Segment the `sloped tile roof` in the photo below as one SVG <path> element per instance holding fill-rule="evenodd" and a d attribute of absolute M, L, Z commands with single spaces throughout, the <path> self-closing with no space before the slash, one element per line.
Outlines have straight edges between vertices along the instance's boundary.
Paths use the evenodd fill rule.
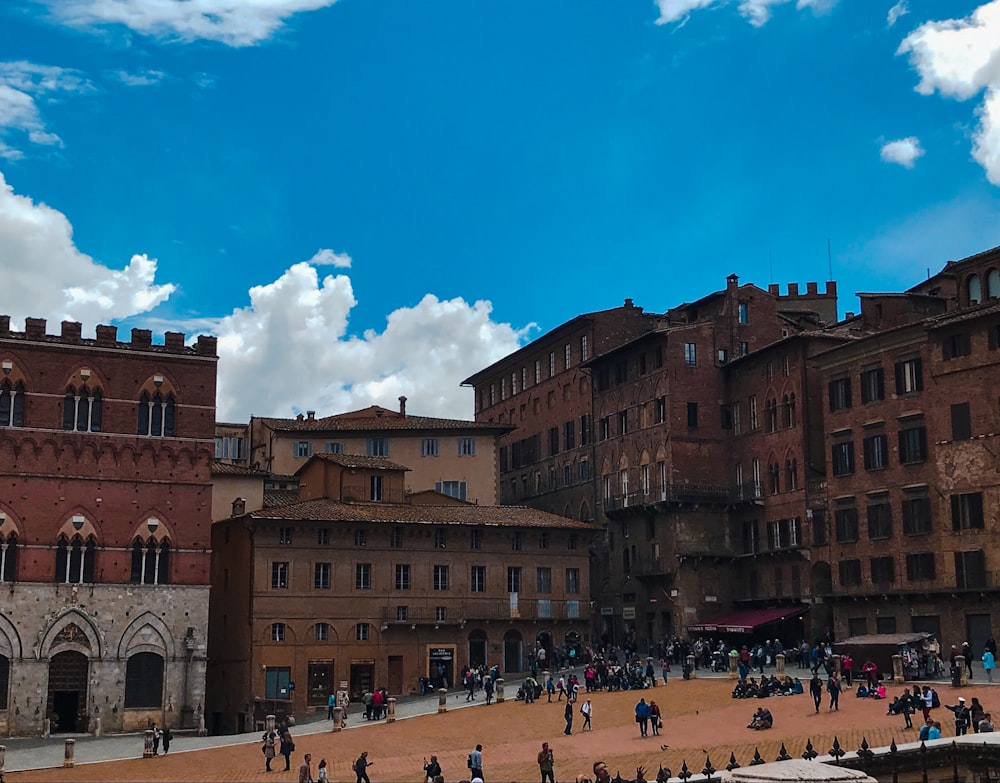
<path fill-rule="evenodd" d="M 361 455 L 324 453 L 315 453 L 311 459 L 297 471 L 296 475 L 300 474 L 312 460 L 319 460 L 336 464 L 348 468 L 361 468 L 383 470 L 396 470 L 409 471 L 409 468 L 384 457 Z"/>
<path fill-rule="evenodd" d="M 270 474 L 265 471 L 249 467 L 225 462 L 215 461 L 212 465 L 212 473 L 219 475 L 238 475 L 258 477 L 262 478 Z"/>
<path fill-rule="evenodd" d="M 299 498 L 299 490 L 271 490 L 265 492 L 263 496 L 263 503 L 265 508 L 285 505 L 298 502 Z"/>
<path fill-rule="evenodd" d="M 258 419 L 264 422 L 271 428 L 278 431 L 391 431 L 412 430 L 419 431 L 442 430 L 471 430 L 504 433 L 514 428 L 512 426 L 482 422 L 410 415 L 402 415 L 398 412 L 378 406 L 372 406 L 365 409 L 319 418 L 290 419 L 262 417 Z"/>

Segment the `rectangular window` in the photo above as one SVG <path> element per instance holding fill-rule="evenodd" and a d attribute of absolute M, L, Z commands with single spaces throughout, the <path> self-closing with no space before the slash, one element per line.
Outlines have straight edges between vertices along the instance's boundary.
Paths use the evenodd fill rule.
<path fill-rule="evenodd" d="M 842 587 L 851 587 L 861 585 L 861 561 L 856 559 L 839 561 L 839 580 Z"/>
<path fill-rule="evenodd" d="M 390 548 L 403 548 L 403 528 L 399 527 L 393 527 L 390 532 Z"/>
<path fill-rule="evenodd" d="M 570 343 L 564 346 L 564 365 L 565 369 L 569 369 L 572 365 L 572 352 Z"/>
<path fill-rule="evenodd" d="M 312 456 L 312 444 L 308 441 L 297 441 L 294 446 L 294 454 L 295 458 L 307 458 Z"/>
<path fill-rule="evenodd" d="M 388 457 L 388 443 L 386 438 L 369 438 L 367 441 L 366 452 L 368 456 Z"/>
<path fill-rule="evenodd" d="M 896 393 L 900 395 L 912 393 L 922 390 L 923 386 L 922 377 L 922 360 L 918 357 L 913 357 L 896 363 L 895 368 L 895 373 Z"/>
<path fill-rule="evenodd" d="M 746 356 L 749 352 L 749 343 L 746 341 L 741 341 L 739 344 L 739 348 L 740 356 Z"/>
<path fill-rule="evenodd" d="M 289 688 L 289 684 L 291 680 L 291 671 L 290 667 L 272 667 L 268 666 L 265 671 L 265 698 L 271 700 L 281 700 L 288 699 L 290 694 Z"/>
<path fill-rule="evenodd" d="M 433 589 L 436 591 L 446 591 L 450 589 L 449 578 L 449 565 L 435 565 L 433 571 Z"/>
<path fill-rule="evenodd" d="M 733 434 L 738 436 L 741 432 L 741 424 L 740 403 L 736 402 L 731 405 L 731 418 Z"/>
<path fill-rule="evenodd" d="M 942 345 L 943 359 L 948 360 L 959 357 L 969 355 L 971 350 L 969 334 L 962 332 L 945 336 L 942 340 Z"/>
<path fill-rule="evenodd" d="M 863 442 L 864 462 L 865 469 L 869 471 L 880 470 L 886 468 L 888 464 L 888 457 L 887 436 L 884 434 L 878 434 L 864 438 Z"/>
<path fill-rule="evenodd" d="M 534 381 L 535 385 L 539 384 L 541 380 L 541 364 L 540 360 L 535 360 L 534 365 Z"/>
<path fill-rule="evenodd" d="M 935 556 L 933 552 L 907 554 L 906 559 L 907 581 L 911 582 L 930 581 L 935 579 Z"/>
<path fill-rule="evenodd" d="M 447 619 L 447 611 L 446 607 L 442 606 L 436 606 L 435 609 L 435 618 L 436 622 L 445 622 Z"/>
<path fill-rule="evenodd" d="M 476 448 L 475 438 L 469 437 L 458 438 L 458 456 L 475 456 Z"/>
<path fill-rule="evenodd" d="M 857 509 L 852 507 L 837 509 L 835 512 L 835 519 L 836 535 L 838 543 L 853 543 L 858 541 L 858 518 Z"/>
<path fill-rule="evenodd" d="M 482 543 L 482 531 L 478 528 L 472 528 L 470 532 L 470 550 L 480 550 Z"/>
<path fill-rule="evenodd" d="M 575 448 L 575 422 L 571 420 L 572 421 L 565 422 L 563 428 L 563 432 L 564 450 L 568 451 Z"/>
<path fill-rule="evenodd" d="M 606 416 L 601 418 L 599 421 L 599 440 L 606 440 L 610 438 L 610 417 Z"/>
<path fill-rule="evenodd" d="M 895 634 L 897 631 L 896 617 L 891 615 L 881 615 L 876 618 L 876 634 Z"/>
<path fill-rule="evenodd" d="M 750 418 L 749 425 L 751 431 L 758 429 L 758 414 L 757 399 L 756 395 L 752 395 L 749 399 L 749 414 Z"/>
<path fill-rule="evenodd" d="M 694 402 L 687 402 L 687 428 L 694 429 L 698 427 L 698 403 Z"/>
<path fill-rule="evenodd" d="M 588 338 L 585 334 L 580 339 L 580 346 L 581 362 L 587 361 L 589 357 Z"/>
<path fill-rule="evenodd" d="M 846 442 L 836 443 L 832 446 L 832 471 L 834 476 L 845 476 L 854 473 L 854 458 L 853 441 L 844 441 Z"/>
<path fill-rule="evenodd" d="M 951 405 L 952 440 L 958 441 L 971 439 L 972 435 L 970 404 L 967 402 Z"/>
<path fill-rule="evenodd" d="M 555 352 L 549 352 L 549 377 L 551 378 L 555 376 L 556 372 L 556 365 Z"/>
<path fill-rule="evenodd" d="M 900 430 L 898 434 L 899 446 L 899 458 L 901 464 L 911 464 L 925 461 L 927 456 L 926 427 L 918 426 Z"/>
<path fill-rule="evenodd" d="M 462 500 L 467 500 L 467 481 L 442 481 L 440 482 L 435 482 L 435 490 L 438 492 L 448 496 Z"/>
<path fill-rule="evenodd" d="M 409 590 L 411 582 L 411 568 L 409 564 L 396 564 L 395 569 L 395 590 Z"/>
<path fill-rule="evenodd" d="M 372 475 L 370 478 L 370 501 L 383 501 L 383 476 L 379 475 Z"/>
<path fill-rule="evenodd" d="M 215 458 L 220 459 L 227 459 L 240 460 L 246 457 L 244 438 L 233 436 L 215 437 Z M 10 426 L 14 420 L 11 416 L 12 406 L 8 402 L 10 391 L 6 401 L 1 391 L 0 393 L 0 426 Z M 7 408 L 3 408 L 6 402 Z"/>
<path fill-rule="evenodd" d="M 580 594 L 580 569 L 576 568 L 567 568 L 565 574 L 565 590 L 567 594 Z"/>
<path fill-rule="evenodd" d="M 330 528 L 321 528 L 317 530 L 317 546 L 326 546 L 330 544 Z"/>
<path fill-rule="evenodd" d="M 548 437 L 549 455 L 553 456 L 559 453 L 559 431 L 558 427 L 552 427 L 548 429 Z"/>
<path fill-rule="evenodd" d="M 958 551 L 954 553 L 956 580 L 956 588 L 981 588 L 987 586 L 987 577 L 985 569 L 985 558 L 983 549 L 972 551 Z"/>
<path fill-rule="evenodd" d="M 482 593 L 486 591 L 486 567 L 479 565 L 471 565 L 470 582 L 470 592 L 474 592 Z"/>
<path fill-rule="evenodd" d="M 642 376 L 647 373 L 647 363 L 646 352 L 641 352 L 638 358 L 638 363 L 639 375 Z"/>
<path fill-rule="evenodd" d="M 580 417 L 579 424 L 580 446 L 588 446 L 591 442 L 591 418 L 589 414 Z"/>
<path fill-rule="evenodd" d="M 329 638 L 329 625 L 324 622 L 319 622 L 314 625 L 314 639 L 317 641 L 327 641 Z"/>
<path fill-rule="evenodd" d="M 367 563 L 360 563 L 356 565 L 356 572 L 355 589 L 362 590 L 371 590 L 371 564 Z"/>
<path fill-rule="evenodd" d="M 748 302 L 738 302 L 738 322 L 741 324 L 748 324 Z"/>
<path fill-rule="evenodd" d="M 828 534 L 826 514 L 825 509 L 812 509 L 812 519 L 813 541 L 813 546 L 825 546 L 828 542 Z"/>
<path fill-rule="evenodd" d="M 408 621 L 408 606 L 402 605 L 396 606 L 396 617 L 397 621 Z"/>
<path fill-rule="evenodd" d="M 434 547 L 437 548 L 442 549 L 446 548 L 447 534 L 445 528 L 437 527 L 434 531 Z"/>
<path fill-rule="evenodd" d="M 370 627 L 368 623 L 357 623 L 355 634 L 356 641 L 368 641 L 370 634 Z"/>
<path fill-rule="evenodd" d="M 891 509 L 888 503 L 875 503 L 867 506 L 868 537 L 873 540 L 886 539 L 891 538 L 892 532 L 892 528 Z"/>
<path fill-rule="evenodd" d="M 759 551 L 759 529 L 757 520 L 745 520 L 742 525 L 743 554 L 757 554 Z"/>
<path fill-rule="evenodd" d="M 866 617 L 856 617 L 852 618 L 848 618 L 848 637 L 868 635 L 868 623 Z"/>
<path fill-rule="evenodd" d="M 288 562 L 272 562 L 272 575 L 271 573 L 272 588 L 279 589 L 287 589 L 289 585 L 288 581 L 289 571 L 289 566 Z"/>
<path fill-rule="evenodd" d="M 866 369 L 862 371 L 860 379 L 861 387 L 861 395 L 862 403 L 866 404 L 884 400 L 885 396 L 884 391 L 884 369 L 880 366 Z"/>
<path fill-rule="evenodd" d="M 982 492 L 951 495 L 951 507 L 953 527 L 954 531 L 969 529 L 983 529 L 984 525 L 983 502 Z"/>
<path fill-rule="evenodd" d="M 522 571 L 521 567 L 507 567 L 507 589 L 508 593 L 521 593 L 521 583 Z"/>
<path fill-rule="evenodd" d="M 518 393 L 517 378 L 517 373 L 513 372 L 511 375 L 511 395 L 513 396 Z"/>
<path fill-rule="evenodd" d="M 684 343 L 684 353 L 685 365 L 690 366 L 697 366 L 697 349 L 695 343 Z"/>
<path fill-rule="evenodd" d="M 536 570 L 536 591 L 539 593 L 550 593 L 552 589 L 551 567 L 538 567 Z"/>
<path fill-rule="evenodd" d="M 344 447 L 342 442 L 326 442 L 326 453 L 335 454 L 344 454 Z"/>
<path fill-rule="evenodd" d="M 905 535 L 917 535 L 929 533 L 932 528 L 930 499 L 925 497 L 903 499 L 901 506 L 902 511 L 903 531 Z"/>
<path fill-rule="evenodd" d="M 512 544 L 512 551 L 521 551 L 523 547 L 523 535 L 521 531 L 513 531 L 511 540 Z"/>
<path fill-rule="evenodd" d="M 367 546 L 367 531 L 363 529 L 356 529 L 354 532 L 354 545 L 357 547 L 362 547 Z"/>
<path fill-rule="evenodd" d="M 290 545 L 292 542 L 292 527 L 280 527 L 278 533 L 278 541 L 279 545 Z"/>
<path fill-rule="evenodd" d="M 589 462 L 585 459 L 580 461 L 578 468 L 578 475 L 580 481 L 589 481 Z"/>
<path fill-rule="evenodd" d="M 435 457 L 439 456 L 439 441 L 435 438 L 426 438 L 421 440 L 421 456 L 426 457 L 430 456 Z"/>
<path fill-rule="evenodd" d="M 851 386 L 849 377 L 846 376 L 830 381 L 828 388 L 829 392 L 829 408 L 831 412 L 836 411 L 849 409 L 851 406 Z"/>
<path fill-rule="evenodd" d="M 655 399 L 655 423 L 664 423 L 666 420 L 666 410 L 667 412 L 666 396 Z"/>
<path fill-rule="evenodd" d="M 329 589 L 331 585 L 332 563 L 316 563 L 314 567 L 314 589 Z"/>

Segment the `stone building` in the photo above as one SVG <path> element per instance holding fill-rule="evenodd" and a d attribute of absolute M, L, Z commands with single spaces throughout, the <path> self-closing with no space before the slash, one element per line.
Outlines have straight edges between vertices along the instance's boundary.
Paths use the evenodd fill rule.
<path fill-rule="evenodd" d="M 208 617 L 213 438 L 217 363 L 215 338 L 199 337 L 193 348 L 185 345 L 184 334 L 167 332 L 164 344 L 153 344 L 150 331 L 133 328 L 130 342 L 118 341 L 116 326 L 97 326 L 95 339 L 83 338 L 80 323 L 63 322 L 60 335 L 47 335 L 45 320 L 27 318 L 24 332 L 11 331 L 9 317 L 0 317 L 0 469 L 6 490 L 0 496 L 0 573 L 5 599 L 0 618 L 0 734 L 33 735 L 52 732 L 136 731 L 152 720 L 172 727 L 195 726 L 204 703 L 206 635 Z"/>
<path fill-rule="evenodd" d="M 355 700 L 373 686 L 385 686 L 393 696 L 418 692 L 423 680 L 452 687 L 463 665 L 496 664 L 504 674 L 524 671 L 534 647 L 585 643 L 590 624 L 588 565 L 590 525 L 531 509 L 472 504 L 434 491 L 406 493 L 405 467 L 384 457 L 325 453 L 312 456 L 298 471 L 300 502 L 245 513 L 240 504 L 213 526 L 213 598 L 210 635 L 209 724 L 213 731 L 228 732 L 251 729 L 267 710 L 300 711 L 323 707 L 331 691 L 344 682 Z"/>

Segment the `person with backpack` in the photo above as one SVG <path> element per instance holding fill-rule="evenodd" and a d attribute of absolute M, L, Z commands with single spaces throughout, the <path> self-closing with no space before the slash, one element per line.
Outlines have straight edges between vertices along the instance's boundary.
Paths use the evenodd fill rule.
<path fill-rule="evenodd" d="M 356 775 L 356 783 L 371 783 L 366 771 L 369 766 L 373 765 L 374 762 L 368 761 L 368 751 L 362 751 L 361 755 L 355 761 L 352 768 Z"/>
<path fill-rule="evenodd" d="M 467 765 L 470 771 L 470 778 L 478 778 L 484 781 L 483 769 L 482 744 L 477 744 L 474 751 L 469 754 L 467 761 Z"/>

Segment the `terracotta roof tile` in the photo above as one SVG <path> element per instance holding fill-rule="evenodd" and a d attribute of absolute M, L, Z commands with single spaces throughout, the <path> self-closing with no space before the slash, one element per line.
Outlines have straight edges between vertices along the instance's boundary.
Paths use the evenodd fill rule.
<path fill-rule="evenodd" d="M 265 508 L 285 505 L 298 502 L 299 498 L 299 491 L 297 490 L 274 490 L 266 491 L 263 496 L 263 503 Z"/>
<path fill-rule="evenodd" d="M 230 463 L 215 461 L 212 465 L 212 473 L 219 475 L 237 475 L 265 477 L 269 474 L 265 471 L 245 466 L 238 465 Z"/>
<path fill-rule="evenodd" d="M 409 468 L 384 457 L 326 453 L 316 453 L 296 472 L 296 476 L 302 472 L 312 460 L 319 460 L 336 464 L 348 468 L 362 468 L 382 470 L 398 470 L 409 471 Z"/>
<path fill-rule="evenodd" d="M 373 406 L 368 409 L 312 419 L 292 419 L 260 417 L 270 428 L 280 431 L 405 431 L 460 430 L 504 433 L 515 428 L 509 425 L 504 425 L 482 422 L 410 415 L 401 416 L 398 411 Z"/>

